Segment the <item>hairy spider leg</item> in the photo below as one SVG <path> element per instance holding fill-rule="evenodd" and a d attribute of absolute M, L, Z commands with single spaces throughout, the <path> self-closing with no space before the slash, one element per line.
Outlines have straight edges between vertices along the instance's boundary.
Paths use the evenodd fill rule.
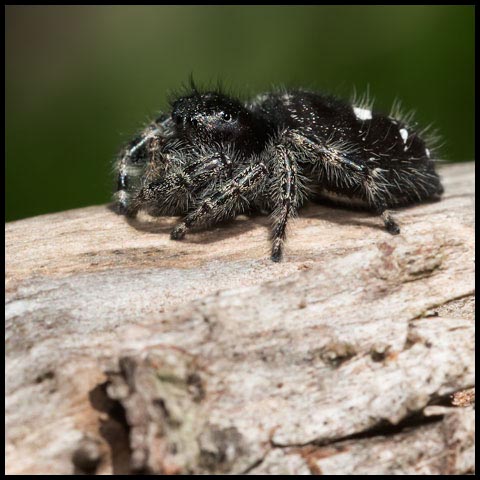
<path fill-rule="evenodd" d="M 151 159 L 149 155 L 145 155 L 142 150 L 149 147 L 152 142 L 156 143 L 149 149 L 153 151 L 158 151 L 158 144 L 166 145 L 167 140 L 171 138 L 170 125 L 171 121 L 168 116 L 163 115 L 153 124 L 149 126 L 135 139 L 125 148 L 116 164 L 117 176 L 117 190 L 114 196 L 118 213 L 134 217 L 138 210 L 133 204 L 131 200 L 136 186 L 135 181 L 143 176 L 148 162 Z M 155 159 L 158 161 L 158 154 Z"/>
<path fill-rule="evenodd" d="M 288 220 L 296 214 L 299 203 L 299 185 L 296 160 L 293 155 L 289 154 L 287 145 L 290 139 L 281 137 L 279 142 L 270 147 L 270 156 L 274 161 L 275 169 L 276 173 L 272 182 L 273 194 L 276 204 L 272 216 L 273 222 L 271 232 L 271 239 L 272 243 L 271 256 L 272 261 L 278 262 L 282 259 L 283 251 L 283 246 L 286 239 L 286 231 Z"/>
<path fill-rule="evenodd" d="M 362 182 L 370 205 L 373 211 L 380 215 L 384 223 L 385 228 L 390 234 L 395 235 L 400 234 L 400 227 L 392 216 L 392 212 L 388 208 L 388 199 L 385 198 L 383 193 L 375 184 L 371 179 L 371 174 Z"/>
<path fill-rule="evenodd" d="M 361 173 L 368 173 L 368 168 L 361 160 L 352 158 L 356 150 L 350 145 L 346 144 L 342 144 L 338 142 L 326 142 L 322 145 L 313 141 L 305 135 L 298 131 L 293 131 L 289 135 L 294 145 L 303 153 L 308 157 L 311 153 L 315 154 L 314 162 L 321 158 L 326 162 L 326 169 L 328 174 L 329 169 L 344 167 L 352 172 Z M 330 171 L 331 176 L 336 174 Z"/>
<path fill-rule="evenodd" d="M 162 208 L 165 213 L 182 213 L 188 210 L 194 201 L 194 194 L 200 188 L 210 179 L 216 176 L 222 171 L 231 167 L 232 162 L 230 156 L 223 152 L 213 151 L 212 153 L 206 152 L 196 158 L 194 161 L 185 163 L 184 153 L 177 152 L 182 159 L 184 165 L 179 162 L 176 170 L 168 174 L 161 180 L 150 182 L 143 186 L 136 194 L 134 200 L 135 207 L 138 209 L 144 204 L 148 204 L 156 206 L 162 205 Z"/>
<path fill-rule="evenodd" d="M 239 209 L 233 207 L 238 198 L 243 197 L 249 193 L 268 172 L 266 166 L 262 163 L 258 163 L 249 166 L 233 177 L 222 184 L 216 192 L 199 201 L 197 207 L 187 215 L 183 221 L 172 230 L 171 234 L 171 238 L 175 240 L 179 240 L 183 238 L 188 230 L 201 224 L 208 224 L 215 223 L 223 219 L 234 216 L 238 213 Z"/>
<path fill-rule="evenodd" d="M 340 180 L 340 175 L 344 182 L 348 181 L 353 189 L 356 188 L 363 191 L 371 210 L 372 210 L 381 217 L 388 232 L 395 235 L 400 233 L 400 228 L 392 216 L 391 212 L 388 208 L 388 200 L 385 196 L 385 192 L 381 189 L 381 183 L 373 181 L 373 175 L 379 175 L 375 169 L 370 169 L 363 161 L 354 158 L 355 149 L 347 145 L 325 143 L 325 145 L 320 145 L 314 142 L 300 132 L 295 132 L 291 134 L 298 148 L 306 152 L 315 152 L 321 159 L 329 182 L 337 184 Z M 348 168 L 353 174 L 346 180 L 345 176 L 338 170 L 340 166 Z"/>

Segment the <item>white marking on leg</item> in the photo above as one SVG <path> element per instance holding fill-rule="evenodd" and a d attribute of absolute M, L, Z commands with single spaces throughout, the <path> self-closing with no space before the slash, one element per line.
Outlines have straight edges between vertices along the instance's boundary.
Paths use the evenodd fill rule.
<path fill-rule="evenodd" d="M 430 150 L 427 148 L 425 148 L 425 151 L 427 158 L 430 158 Z"/>
<path fill-rule="evenodd" d="M 117 201 L 122 203 L 127 201 L 130 197 L 130 195 L 124 190 L 120 190 L 116 192 L 115 191 L 114 197 Z"/>
<path fill-rule="evenodd" d="M 121 174 L 131 177 L 133 177 L 137 176 L 141 173 L 143 169 L 142 166 L 136 165 L 124 165 L 121 170 Z"/>
<path fill-rule="evenodd" d="M 357 107 L 353 107 L 353 110 L 356 117 L 360 120 L 368 120 L 372 119 L 372 114 L 371 110 Z"/>
<path fill-rule="evenodd" d="M 127 155 L 130 156 L 139 148 L 143 145 L 150 139 L 160 132 L 159 131 L 158 129 L 155 129 L 150 132 L 138 143 L 127 152 Z"/>

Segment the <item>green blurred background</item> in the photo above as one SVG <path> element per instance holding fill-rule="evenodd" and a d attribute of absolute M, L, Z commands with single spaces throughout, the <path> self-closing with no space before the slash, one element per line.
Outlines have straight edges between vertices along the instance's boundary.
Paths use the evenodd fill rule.
<path fill-rule="evenodd" d="M 6 6 L 6 221 L 109 201 L 112 189 L 112 160 L 120 146 L 155 113 L 166 107 L 166 94 L 188 80 L 190 72 L 202 84 L 222 79 L 233 91 L 251 94 L 265 90 L 278 83 L 322 89 L 349 98 L 354 88 L 361 93 L 369 86 L 376 108 L 388 111 L 394 99 L 400 98 L 404 106 L 417 111 L 416 119 L 423 124 L 434 123 L 444 138 L 443 157 L 449 161 L 465 161 L 474 159 L 474 6 L 62 6 Z"/>

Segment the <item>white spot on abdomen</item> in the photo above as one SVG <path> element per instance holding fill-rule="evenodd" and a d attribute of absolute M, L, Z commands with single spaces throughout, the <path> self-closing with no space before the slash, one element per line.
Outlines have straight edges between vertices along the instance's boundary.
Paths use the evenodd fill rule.
<path fill-rule="evenodd" d="M 372 118 L 372 114 L 371 110 L 367 109 L 360 108 L 356 107 L 353 107 L 353 110 L 356 117 L 360 120 L 368 120 Z"/>
<path fill-rule="evenodd" d="M 399 130 L 399 132 L 402 138 L 404 143 L 406 143 L 409 135 L 408 136 L 408 131 L 405 129 L 403 128 Z"/>

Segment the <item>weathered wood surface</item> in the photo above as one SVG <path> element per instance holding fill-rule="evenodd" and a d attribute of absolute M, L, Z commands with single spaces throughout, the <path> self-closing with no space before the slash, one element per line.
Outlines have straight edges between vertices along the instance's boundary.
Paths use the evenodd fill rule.
<path fill-rule="evenodd" d="M 129 223 L 101 205 L 6 224 L 6 473 L 189 473 L 304 473 L 311 474 L 388 473 L 469 473 L 474 469 L 474 413 L 469 389 L 474 385 L 474 164 L 446 166 L 441 170 L 446 191 L 443 201 L 398 211 L 402 234 L 394 237 L 385 232 L 379 219 L 368 214 L 314 205 L 307 207 L 293 224 L 284 262 L 276 265 L 268 260 L 268 218 L 242 218 L 212 230 L 189 235 L 183 242 L 171 242 L 168 233 L 176 219 L 142 217 Z"/>

